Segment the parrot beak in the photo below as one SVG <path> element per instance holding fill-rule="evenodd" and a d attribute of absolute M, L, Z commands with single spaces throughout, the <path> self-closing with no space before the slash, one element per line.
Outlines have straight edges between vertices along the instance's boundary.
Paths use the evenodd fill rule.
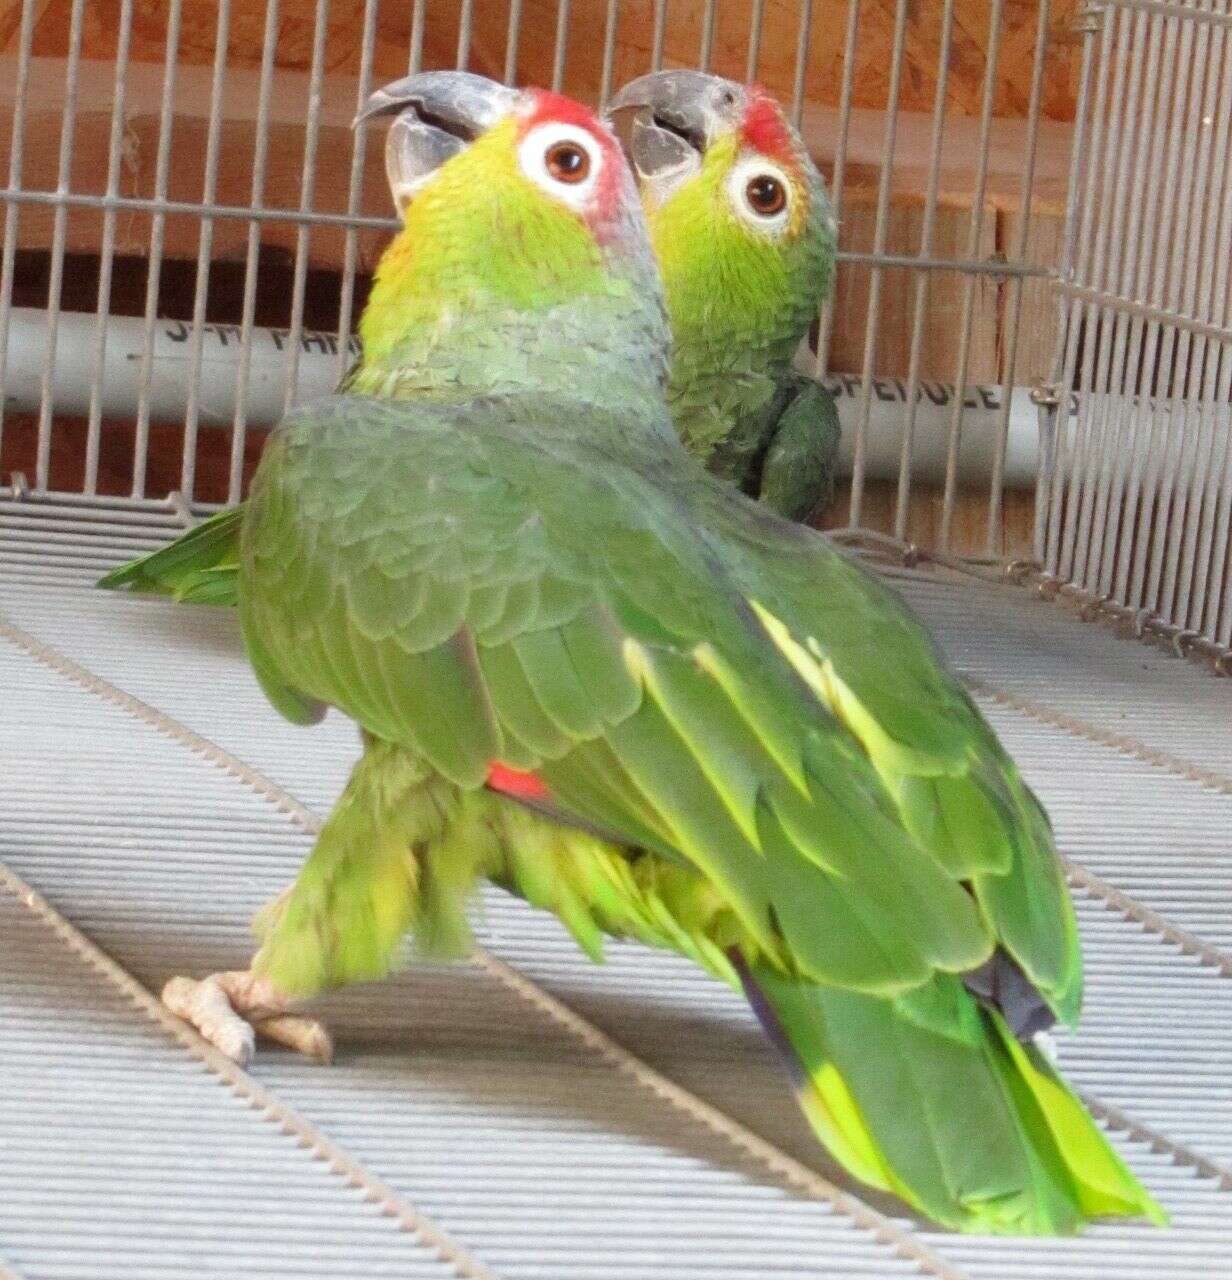
<path fill-rule="evenodd" d="M 684 181 L 699 172 L 707 147 L 719 136 L 737 126 L 744 112 L 744 88 L 730 81 L 695 71 L 675 70 L 652 73 L 630 82 L 611 100 L 607 112 L 645 191 L 659 204 Z"/>
<path fill-rule="evenodd" d="M 374 91 L 355 120 L 355 126 L 380 116 L 395 115 L 386 140 L 386 167 L 391 193 L 401 215 L 420 188 L 447 161 L 515 109 L 522 96 L 516 91 L 479 75 L 457 71 L 429 71 L 406 77 Z"/>

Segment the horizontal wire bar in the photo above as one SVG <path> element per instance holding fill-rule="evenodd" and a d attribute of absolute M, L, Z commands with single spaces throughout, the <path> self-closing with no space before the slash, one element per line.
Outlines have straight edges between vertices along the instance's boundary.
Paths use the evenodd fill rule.
<path fill-rule="evenodd" d="M 1125 298 L 1113 293 L 1071 283 L 1058 279 L 1054 286 L 1066 296 L 1091 303 L 1108 309 L 1142 317 L 1154 322 L 1193 334 L 1204 336 L 1225 343 L 1232 343 L 1232 328 L 1206 322 L 1194 316 Z"/>
<path fill-rule="evenodd" d="M 119 196 L 108 196 L 45 190 L 18 190 L 0 187 L 0 203 L 33 204 L 47 206 L 66 206 L 100 211 L 115 210 L 265 222 L 280 222 L 349 228 L 397 229 L 400 225 L 395 218 L 367 215 L 225 205 Z"/>
<path fill-rule="evenodd" d="M 40 190 L 20 190 L 0 187 L 0 203 L 31 204 L 46 206 L 67 206 L 101 211 L 118 210 L 263 222 L 278 222 L 353 229 L 398 230 L 401 224 L 395 217 L 275 208 L 264 208 Z M 1045 266 L 1035 263 L 990 259 L 949 258 L 933 259 L 913 255 L 839 250 L 836 255 L 837 261 L 893 268 L 957 272 L 1010 277 L 1048 277 L 1054 273 Z"/>
<path fill-rule="evenodd" d="M 1144 11 L 1184 20 L 1190 20 L 1210 25 L 1232 27 L 1232 12 L 1220 12 L 1195 8 L 1192 4 L 1176 2 L 1172 0 L 1099 0 L 1098 9 L 1119 8 Z"/>

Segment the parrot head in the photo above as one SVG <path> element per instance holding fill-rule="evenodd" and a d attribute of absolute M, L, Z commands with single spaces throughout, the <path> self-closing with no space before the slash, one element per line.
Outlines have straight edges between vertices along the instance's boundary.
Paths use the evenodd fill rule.
<path fill-rule="evenodd" d="M 836 225 L 822 180 L 801 139 L 776 101 L 763 90 L 694 71 L 675 70 L 648 74 L 623 87 L 607 108 L 633 162 L 664 288 L 678 360 L 685 374 L 696 361 L 749 361 L 751 351 L 769 370 L 786 367 L 832 281 Z"/>
<path fill-rule="evenodd" d="M 648 371 L 658 396 L 666 375 L 666 330 L 659 284 L 636 187 L 617 140 L 590 110 L 560 95 L 536 89 L 515 90 L 465 71 L 433 71 L 409 76 L 374 92 L 356 121 L 393 116 L 386 142 L 386 170 L 403 227 L 382 254 L 359 328 L 363 353 L 351 389 L 391 394 L 446 389 L 451 382 L 469 394 L 515 387 L 534 361 L 534 385 L 542 387 L 544 352 L 555 350 L 567 386 L 569 360 L 609 353 Z"/>

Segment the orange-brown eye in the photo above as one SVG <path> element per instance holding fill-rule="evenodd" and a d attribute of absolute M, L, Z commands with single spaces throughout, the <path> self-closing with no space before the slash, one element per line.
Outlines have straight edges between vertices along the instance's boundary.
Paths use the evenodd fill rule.
<path fill-rule="evenodd" d="M 784 184 L 777 178 L 768 174 L 760 174 L 751 178 L 746 185 L 745 194 L 748 205 L 754 212 L 763 217 L 771 217 L 781 212 L 787 205 L 787 194 Z"/>
<path fill-rule="evenodd" d="M 748 186 L 744 188 L 744 197 L 755 214 L 761 214 L 762 218 L 773 218 L 788 206 L 788 192 L 779 180 L 766 173 L 761 173 L 755 178 L 749 178 Z"/>
<path fill-rule="evenodd" d="M 590 156 L 583 147 L 573 141 L 559 141 L 550 146 L 544 154 L 544 165 L 547 172 L 554 180 L 565 184 L 574 185 L 584 182 L 589 175 L 591 166 Z"/>

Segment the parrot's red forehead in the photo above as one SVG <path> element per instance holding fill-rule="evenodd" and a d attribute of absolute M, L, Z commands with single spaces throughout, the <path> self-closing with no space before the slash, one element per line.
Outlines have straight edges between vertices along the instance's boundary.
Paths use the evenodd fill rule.
<path fill-rule="evenodd" d="M 795 158 L 793 143 L 780 109 L 774 99 L 759 86 L 754 85 L 747 92 L 747 105 L 741 125 L 741 139 L 748 146 L 768 157 L 787 163 L 793 162 Z"/>
<path fill-rule="evenodd" d="M 603 227 L 616 211 L 620 188 L 619 176 L 625 163 L 623 154 L 615 138 L 590 108 L 563 95 L 548 90 L 534 89 L 530 91 L 531 109 L 523 119 L 520 132 L 522 136 L 537 126 L 550 123 L 571 125 L 588 132 L 601 149 L 603 165 L 596 187 L 588 218 L 596 235 L 603 239 Z"/>
<path fill-rule="evenodd" d="M 555 92 L 534 88 L 530 93 L 533 105 L 524 125 L 524 130 L 546 122 L 554 122 L 576 125 L 589 131 L 601 142 L 607 141 L 607 132 L 590 109 L 578 102 Z"/>

